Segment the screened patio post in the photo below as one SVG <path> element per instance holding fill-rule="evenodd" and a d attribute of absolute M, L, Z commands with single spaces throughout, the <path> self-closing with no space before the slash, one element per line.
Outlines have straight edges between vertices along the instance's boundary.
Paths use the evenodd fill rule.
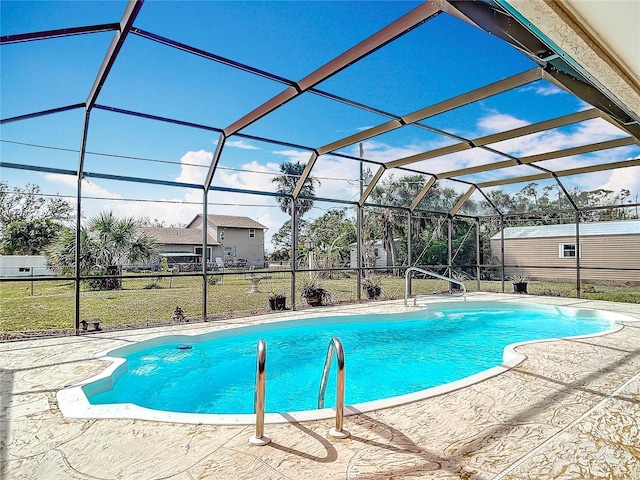
<path fill-rule="evenodd" d="M 501 292 L 505 294 L 505 255 L 504 232 L 504 215 L 500 214 L 500 229 L 501 235 L 500 240 L 501 262 Z"/>
<path fill-rule="evenodd" d="M 479 217 L 475 217 L 476 229 L 476 287 L 478 291 L 481 291 L 480 279 L 481 273 L 481 261 L 480 238 L 480 221 Z"/>
<path fill-rule="evenodd" d="M 575 233 L 576 241 L 576 294 L 576 298 L 581 299 L 581 279 L 580 258 L 581 254 L 580 241 L 580 210 L 576 208 L 576 235 Z"/>
<path fill-rule="evenodd" d="M 296 200 L 293 198 L 290 199 L 291 205 L 291 236 L 292 240 L 291 245 L 290 266 L 291 276 L 291 307 L 294 312 L 296 309 L 296 272 L 297 268 L 298 238 L 298 218 L 296 204 Z"/>
<path fill-rule="evenodd" d="M 203 202 L 202 211 L 203 218 L 202 227 L 203 231 L 202 246 L 202 283 L 203 281 L 202 290 L 202 316 L 203 322 L 207 322 L 207 297 L 208 283 L 207 284 L 208 249 L 208 188 L 205 187 L 203 191 Z"/>
<path fill-rule="evenodd" d="M 452 216 L 448 215 L 447 221 L 448 237 L 448 275 L 451 279 L 453 275 L 452 262 L 452 240 L 453 220 Z M 449 282 L 449 291 L 451 292 L 452 288 Z"/>
<path fill-rule="evenodd" d="M 81 144 L 79 154 L 77 177 L 76 206 L 75 254 L 74 262 L 75 264 L 75 308 L 74 312 L 75 322 L 75 334 L 80 335 L 80 306 L 81 266 L 81 234 L 82 188 L 81 190 L 83 175 L 86 147 L 90 117 L 90 109 L 86 106 L 83 118 L 83 127 L 81 137 Z"/>
<path fill-rule="evenodd" d="M 412 240 L 413 236 L 412 231 L 412 220 L 413 216 L 411 210 L 409 210 L 407 215 L 408 219 L 407 238 L 407 268 L 412 266 L 412 256 L 413 252 L 412 245 Z M 408 286 L 407 284 L 409 294 L 410 296 L 411 290 L 411 276 L 407 277 Z"/>
<path fill-rule="evenodd" d="M 356 261 L 357 273 L 357 301 L 360 302 L 361 300 L 362 278 L 362 262 L 363 244 L 362 240 L 363 228 L 363 208 L 360 204 L 357 207 L 357 230 L 356 234 L 357 240 L 356 245 L 357 263 Z"/>

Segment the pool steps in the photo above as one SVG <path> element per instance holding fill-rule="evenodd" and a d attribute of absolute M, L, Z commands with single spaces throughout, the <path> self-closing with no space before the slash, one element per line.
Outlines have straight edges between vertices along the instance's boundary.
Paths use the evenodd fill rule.
<path fill-rule="evenodd" d="M 337 360 L 336 413 L 336 419 L 335 426 L 330 429 L 329 433 L 332 437 L 340 439 L 348 438 L 350 434 L 343 426 L 344 412 L 345 372 L 345 361 L 342 343 L 338 337 L 333 337 L 329 344 L 323 370 L 318 397 L 318 409 L 324 409 L 324 400 L 327 382 L 332 363 L 334 352 Z M 255 446 L 263 446 L 270 443 L 271 438 L 264 433 L 265 398 L 266 386 L 266 343 L 264 339 L 259 339 L 257 348 L 256 371 L 256 378 L 254 394 L 254 412 L 256 416 L 256 428 L 255 435 L 250 436 L 249 443 Z"/>

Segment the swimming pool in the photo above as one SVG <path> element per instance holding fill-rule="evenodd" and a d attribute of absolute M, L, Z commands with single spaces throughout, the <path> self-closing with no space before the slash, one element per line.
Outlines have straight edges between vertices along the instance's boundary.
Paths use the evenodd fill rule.
<path fill-rule="evenodd" d="M 345 349 L 347 381 L 345 402 L 352 411 L 363 411 L 403 403 L 472 383 L 510 368 L 523 359 L 511 348 L 520 343 L 554 338 L 598 334 L 613 328 L 612 317 L 604 312 L 534 305 L 492 302 L 439 303 L 428 308 L 390 315 L 343 316 L 288 321 L 230 329 L 193 337 L 181 336 L 160 337 L 106 352 L 105 358 L 112 358 L 115 364 L 103 374 L 79 385 L 84 400 L 76 398 L 94 416 L 138 418 L 156 418 L 155 412 L 168 410 L 170 419 L 177 421 L 201 421 L 204 416 L 209 423 L 252 423 L 256 344 L 261 337 L 267 341 L 267 386 L 266 401 L 267 421 L 277 421 L 278 412 L 292 412 L 295 419 L 323 418 L 316 409 L 318 389 L 328 342 L 334 335 L 341 339 Z M 330 382 L 327 389 L 326 406 L 334 405 L 335 382 Z M 182 344 L 189 344 L 190 349 L 179 349 Z"/>

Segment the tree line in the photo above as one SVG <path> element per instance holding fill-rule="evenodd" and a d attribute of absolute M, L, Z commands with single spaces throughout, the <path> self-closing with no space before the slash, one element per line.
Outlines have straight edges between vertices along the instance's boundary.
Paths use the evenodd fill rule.
<path fill-rule="evenodd" d="M 543 186 L 532 181 L 518 191 L 511 192 L 500 189 L 491 190 L 480 202 L 469 198 L 459 212 L 470 218 L 452 222 L 452 255 L 456 264 L 473 266 L 476 262 L 475 238 L 473 217 L 483 217 L 484 226 L 481 230 L 481 264 L 490 260 L 490 237 L 501 230 L 498 212 L 503 215 L 504 226 L 528 226 L 576 222 L 574 205 L 580 209 L 580 222 L 588 222 L 633 219 L 638 219 L 638 207 L 623 207 L 632 200 L 637 204 L 638 198 L 631 199 L 630 190 L 622 189 L 618 192 L 604 189 L 581 191 L 576 188 L 564 191 L 557 186 Z M 376 185 L 367 200 L 369 205 L 380 205 L 385 207 L 365 206 L 363 227 L 364 265 L 369 266 L 376 264 L 371 245 L 377 240 L 381 242 L 393 266 L 408 265 L 408 251 L 406 240 L 411 228 L 413 253 L 412 264 L 435 265 L 447 265 L 449 256 L 448 233 L 448 214 L 462 197 L 461 193 L 436 181 L 419 203 L 409 225 L 407 209 L 419 194 L 428 179 L 425 175 L 414 174 L 401 177 L 390 175 Z M 304 251 L 306 242 L 309 238 L 317 251 L 318 267 L 346 266 L 350 255 L 350 246 L 357 240 L 354 214 L 349 215 L 349 207 L 332 209 L 309 222 L 302 217 L 313 208 L 313 201 L 305 198 L 298 208 L 299 249 Z M 298 163 L 282 163 L 280 173 L 271 180 L 277 184 L 277 193 L 290 196 L 305 166 Z M 290 260 L 291 244 L 291 221 L 286 221 L 272 239 L 276 251 L 270 256 L 274 260 Z M 305 195 L 312 197 L 319 182 L 309 176 L 303 190 Z M 291 198 L 283 195 L 279 200 L 282 211 L 291 214 Z"/>
<path fill-rule="evenodd" d="M 448 213 L 462 196 L 453 189 L 435 182 L 421 201 L 409 224 L 407 208 L 419 194 L 427 180 L 425 175 L 413 174 L 401 177 L 388 176 L 374 187 L 364 208 L 363 237 L 365 266 L 375 265 L 375 256 L 371 245 L 379 240 L 395 266 L 407 265 L 408 251 L 406 241 L 410 228 L 412 233 L 413 264 L 440 265 L 448 263 Z M 10 186 L 4 180 L 0 185 L 0 246 L 4 254 L 30 255 L 47 254 L 51 268 L 67 273 L 75 268 L 75 211 L 71 203 L 60 197 L 43 195 L 38 185 L 29 184 L 23 187 Z M 158 251 L 158 245 L 139 228 L 145 226 L 166 226 L 163 221 L 140 218 L 120 218 L 111 212 L 104 212 L 82 223 L 80 231 L 81 259 L 81 273 L 96 272 L 96 267 L 149 261 Z M 305 244 L 309 239 L 316 253 L 317 268 L 329 268 L 349 265 L 351 247 L 357 240 L 355 214 L 352 207 L 334 208 L 309 221 L 305 216 L 313 209 L 315 192 L 321 181 L 310 175 L 302 186 L 301 198 L 295 201 L 295 212 L 298 217 L 299 251 L 307 255 Z M 515 193 L 499 189 L 488 192 L 482 201 L 467 200 L 461 212 L 470 217 L 496 215 L 496 208 L 503 214 L 505 226 L 543 225 L 553 223 L 575 223 L 575 213 L 564 192 L 553 186 L 541 187 L 533 181 Z M 629 190 L 623 189 L 618 192 L 602 189 L 583 191 L 574 189 L 567 192 L 577 207 L 608 207 L 584 210 L 580 213 L 582 222 L 638 218 L 637 208 L 619 207 L 632 200 Z M 271 181 L 276 185 L 277 201 L 282 211 L 291 216 L 294 206 L 291 196 L 306 166 L 299 162 L 283 162 Z M 475 244 L 469 241 L 473 221 L 453 221 L 452 248 L 458 264 L 475 264 Z M 291 223 L 288 219 L 272 237 L 275 248 L 270 260 L 289 261 L 292 248 Z M 494 217 L 482 220 L 485 225 L 481 233 L 484 257 L 489 254 L 488 239 L 500 229 L 499 219 Z"/>

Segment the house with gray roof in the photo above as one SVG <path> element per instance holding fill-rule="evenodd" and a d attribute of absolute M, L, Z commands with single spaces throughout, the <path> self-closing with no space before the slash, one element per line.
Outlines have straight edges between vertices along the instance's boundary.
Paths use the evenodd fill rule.
<path fill-rule="evenodd" d="M 258 222 L 248 217 L 220 215 L 207 215 L 207 228 L 208 234 L 218 244 L 212 248 L 212 258 L 218 263 L 221 258 L 225 265 L 242 266 L 264 266 L 264 233 L 267 228 Z M 185 228 L 202 230 L 203 222 L 203 216 L 198 214 Z"/>
<path fill-rule="evenodd" d="M 209 262 L 215 262 L 219 265 L 236 266 L 264 266 L 264 233 L 267 227 L 248 217 L 220 215 L 207 215 L 207 258 Z M 199 214 L 189 222 L 185 228 L 146 228 L 145 230 L 157 240 L 160 245 L 161 256 L 177 259 L 179 255 L 181 260 L 187 260 L 191 257 L 198 264 L 202 255 L 203 239 L 203 217 Z"/>
<path fill-rule="evenodd" d="M 581 282 L 600 282 L 624 284 L 640 284 L 640 220 L 580 223 L 577 237 L 576 224 L 570 224 L 520 227 L 509 227 L 504 229 L 504 254 L 505 274 L 527 274 L 531 279 L 557 281 L 575 281 L 578 262 L 580 269 Z M 501 232 L 490 238 L 492 254 L 497 259 L 501 259 Z"/>

